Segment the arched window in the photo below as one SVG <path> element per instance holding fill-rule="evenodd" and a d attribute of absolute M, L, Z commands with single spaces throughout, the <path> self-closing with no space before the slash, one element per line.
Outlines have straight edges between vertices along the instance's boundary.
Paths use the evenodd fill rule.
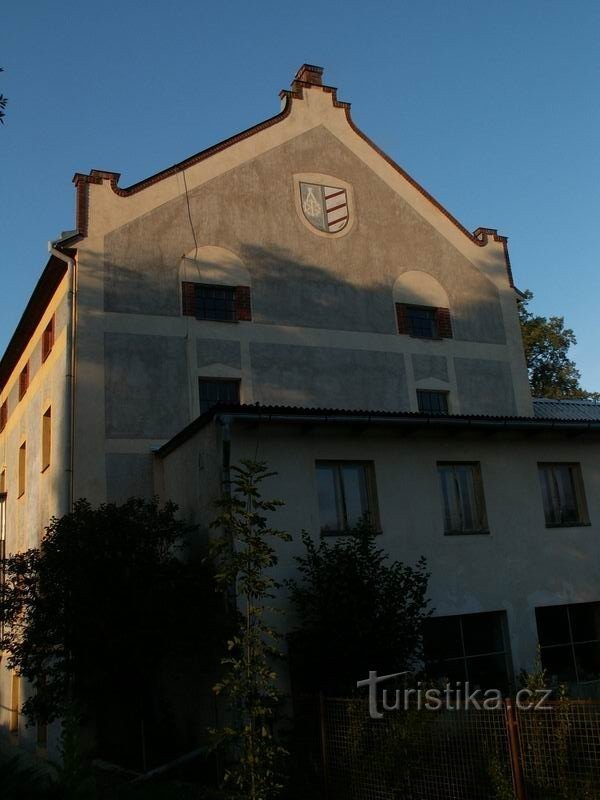
<path fill-rule="evenodd" d="M 204 246 L 182 258 L 180 267 L 181 287 L 181 311 L 183 315 L 196 317 L 198 319 L 236 322 L 252 320 L 251 290 L 251 278 L 242 261 L 232 252 L 223 248 L 214 246 Z"/>
<path fill-rule="evenodd" d="M 453 338 L 452 325 L 447 293 L 441 284 L 431 275 L 422 271 L 412 270 L 402 274 L 396 281 L 393 288 L 393 298 L 395 303 L 398 333 L 402 335 L 408 335 L 419 338 L 436 339 Z"/>

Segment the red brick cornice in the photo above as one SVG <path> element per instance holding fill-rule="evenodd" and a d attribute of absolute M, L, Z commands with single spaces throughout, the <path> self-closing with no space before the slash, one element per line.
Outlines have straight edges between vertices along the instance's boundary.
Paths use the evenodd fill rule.
<path fill-rule="evenodd" d="M 164 179 L 174 175 L 258 133 L 271 127 L 287 118 L 291 112 L 292 100 L 290 96 L 281 112 L 275 116 L 218 143 L 129 187 L 123 188 L 117 185 L 121 173 L 92 169 L 89 175 L 77 172 L 72 178 L 77 190 L 77 227 L 81 236 L 86 236 L 88 229 L 88 217 L 89 207 L 88 196 L 90 184 L 101 184 L 104 180 L 108 180 L 114 193 L 123 197 L 129 196 L 145 189 Z"/>

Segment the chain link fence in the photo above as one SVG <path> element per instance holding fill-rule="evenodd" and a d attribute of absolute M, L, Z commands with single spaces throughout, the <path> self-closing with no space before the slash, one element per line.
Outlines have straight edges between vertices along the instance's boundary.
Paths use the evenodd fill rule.
<path fill-rule="evenodd" d="M 508 700 L 495 710 L 449 710 L 429 711 L 414 709 L 387 712 L 382 719 L 370 719 L 366 701 L 354 699 L 324 699 L 321 703 L 321 724 L 323 767 L 327 798 L 336 800 L 600 800 L 600 702 L 566 701 L 550 704 L 550 710 L 519 710 Z"/>

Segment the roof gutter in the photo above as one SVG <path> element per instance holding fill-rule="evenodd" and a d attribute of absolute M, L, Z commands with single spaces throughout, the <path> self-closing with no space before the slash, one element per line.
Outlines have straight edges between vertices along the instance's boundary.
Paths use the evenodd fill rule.
<path fill-rule="evenodd" d="M 231 420 L 235 419 L 253 422 L 316 424 L 335 424 L 416 427 L 456 427 L 482 429 L 531 430 L 562 430 L 576 432 L 600 430 L 600 421 L 572 421 L 545 419 L 534 420 L 530 419 L 519 420 L 515 418 L 501 419 L 470 419 L 447 417 L 442 415 L 422 418 L 400 417 L 381 417 L 373 415 L 365 415 L 293 414 L 228 412 L 227 417 Z M 221 418 L 218 413 L 215 418 Z"/>
<path fill-rule="evenodd" d="M 551 432 L 573 434 L 600 432 L 600 420 L 576 420 L 541 418 L 498 417 L 494 418 L 438 415 L 426 416 L 408 412 L 403 414 L 351 412 L 341 413 L 315 410 L 315 414 L 305 410 L 267 409 L 216 407 L 192 422 L 156 451 L 158 457 L 165 457 L 213 420 L 224 427 L 229 440 L 231 425 L 236 422 L 279 424 L 298 424 L 308 426 L 331 424 L 360 427 L 394 427 L 407 430 L 422 429 L 436 430 L 453 429 L 480 431 Z M 228 478 L 224 472 L 225 483 Z"/>

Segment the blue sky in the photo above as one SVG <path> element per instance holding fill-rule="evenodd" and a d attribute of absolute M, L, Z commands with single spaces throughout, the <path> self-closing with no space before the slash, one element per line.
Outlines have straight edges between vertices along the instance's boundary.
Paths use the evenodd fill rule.
<path fill-rule="evenodd" d="M 122 172 L 121 185 L 133 183 L 279 111 L 278 95 L 303 61 L 325 66 L 325 82 L 338 87 L 340 99 L 352 102 L 355 122 L 471 230 L 478 226 L 494 227 L 507 236 L 517 285 L 535 291 L 535 311 L 563 315 L 579 337 L 574 354 L 587 389 L 600 391 L 600 362 L 595 345 L 600 287 L 600 255 L 596 240 L 600 227 L 600 4 L 593 0 L 474 2 L 432 0 L 317 3 L 162 0 L 78 0 L 36 0 L 24 4 L 13 1 L 4 6 L 0 31 L 0 91 L 9 97 L 6 123 L 0 131 L 0 271 L 0 352 L 4 349 L 47 258 L 46 241 L 74 225 L 73 172 L 96 168 Z"/>

